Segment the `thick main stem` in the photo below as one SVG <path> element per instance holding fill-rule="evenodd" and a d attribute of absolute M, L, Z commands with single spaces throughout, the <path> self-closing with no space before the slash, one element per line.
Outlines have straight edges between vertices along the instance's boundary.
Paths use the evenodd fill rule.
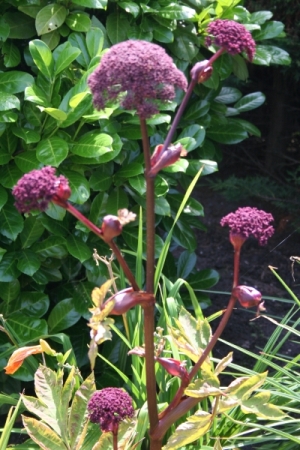
<path fill-rule="evenodd" d="M 155 258 L 155 204 L 154 179 L 148 176 L 151 166 L 151 159 L 149 142 L 146 124 L 145 120 L 140 118 L 140 123 L 142 134 L 142 139 L 145 164 L 146 192 L 146 216 L 147 230 L 146 243 L 147 247 L 146 278 L 146 291 L 150 294 L 154 294 L 154 280 Z M 150 436 L 158 423 L 158 418 L 156 392 L 155 363 L 154 358 L 154 336 L 155 326 L 154 319 L 155 303 L 143 307 L 144 313 L 145 356 L 146 374 L 146 383 L 148 407 L 150 427 Z M 150 450 L 161 450 L 161 443 L 157 441 L 153 442 L 151 439 Z"/>

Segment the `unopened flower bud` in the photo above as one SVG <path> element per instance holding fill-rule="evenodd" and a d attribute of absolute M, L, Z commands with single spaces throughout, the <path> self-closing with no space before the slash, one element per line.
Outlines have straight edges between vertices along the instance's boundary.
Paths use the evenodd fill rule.
<path fill-rule="evenodd" d="M 185 367 L 185 363 L 184 361 L 180 361 L 172 358 L 156 357 L 155 356 L 155 360 L 161 364 L 170 375 L 178 377 L 183 380 L 184 380 L 188 382 L 189 380 L 189 376 L 186 368 Z"/>
<path fill-rule="evenodd" d="M 191 77 L 193 80 L 197 80 L 198 83 L 202 83 L 208 80 L 211 76 L 213 72 L 213 67 L 210 65 L 208 60 L 204 60 L 204 61 L 197 62 L 191 70 L 190 75 L 191 73 Z"/>
<path fill-rule="evenodd" d="M 106 241 L 110 241 L 115 237 L 121 234 L 122 230 L 122 226 L 118 217 L 113 215 L 108 215 L 104 217 L 101 229 L 103 234 L 103 239 Z"/>
<path fill-rule="evenodd" d="M 101 307 L 103 310 L 108 302 L 114 301 L 114 306 L 110 313 L 108 314 L 113 315 L 121 315 L 125 313 L 134 307 L 138 305 L 143 306 L 147 306 L 150 302 L 154 303 L 155 301 L 153 294 L 150 294 L 146 292 L 140 291 L 135 291 L 131 288 L 127 288 L 115 294 L 106 301 Z"/>
<path fill-rule="evenodd" d="M 243 285 L 240 285 L 233 288 L 232 293 L 233 296 L 238 299 L 238 300 L 241 305 L 242 306 L 246 308 L 250 308 L 255 306 L 258 307 L 262 300 L 262 294 L 256 289 L 252 287 Z"/>
<path fill-rule="evenodd" d="M 180 143 L 174 144 L 176 145 L 171 145 L 163 151 L 164 146 L 161 144 L 157 145 L 152 155 L 151 160 L 151 169 L 148 175 L 153 177 L 161 170 L 173 164 L 182 156 L 186 156 L 187 152 Z"/>

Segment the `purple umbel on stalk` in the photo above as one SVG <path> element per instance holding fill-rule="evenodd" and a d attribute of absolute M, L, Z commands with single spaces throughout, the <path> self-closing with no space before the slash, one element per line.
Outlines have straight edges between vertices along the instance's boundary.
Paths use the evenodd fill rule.
<path fill-rule="evenodd" d="M 134 414 L 134 410 L 132 404 L 132 400 L 128 393 L 126 393 L 123 389 L 117 388 L 105 388 L 94 393 L 88 403 L 89 418 L 91 422 L 99 424 L 102 431 L 105 432 L 112 432 L 116 434 L 118 430 L 118 426 L 120 422 L 127 418 L 132 418 Z"/>
<path fill-rule="evenodd" d="M 187 86 L 187 82 L 183 73 L 177 69 L 172 59 L 168 56 L 163 48 L 155 44 L 139 40 L 129 40 L 117 44 L 111 47 L 108 52 L 104 54 L 98 67 L 89 77 L 88 83 L 93 95 L 94 106 L 98 109 L 103 109 L 106 103 L 111 100 L 120 100 L 122 107 L 129 110 L 136 109 L 138 114 L 142 119 L 146 119 L 159 112 L 156 101 L 161 101 L 165 102 L 174 99 L 175 95 L 174 85 L 186 91 Z"/>
<path fill-rule="evenodd" d="M 236 238 L 245 241 L 248 237 L 252 235 L 258 240 L 260 245 L 265 245 L 274 232 L 274 229 L 270 222 L 274 221 L 272 214 L 265 212 L 265 211 L 250 207 L 242 207 L 237 209 L 237 211 L 229 214 L 222 218 L 220 222 L 221 226 L 229 226 L 230 230 L 230 239 L 231 241 Z"/>
<path fill-rule="evenodd" d="M 227 20 L 217 19 L 209 24 L 207 31 L 210 36 L 206 37 L 205 43 L 207 47 L 214 44 L 225 49 L 229 54 L 234 55 L 240 53 L 244 50 L 246 52 L 249 60 L 252 61 L 255 54 L 255 42 L 252 37 L 250 32 L 243 25 L 231 20 Z"/>
<path fill-rule="evenodd" d="M 24 175 L 13 188 L 12 193 L 15 198 L 15 207 L 22 213 L 27 213 L 32 210 L 37 209 L 44 212 L 47 209 L 49 202 L 53 201 L 58 204 L 67 200 L 71 196 L 71 191 L 67 179 L 61 175 L 57 177 L 55 174 L 56 171 L 54 167 L 47 166 L 39 170 L 34 170 Z"/>

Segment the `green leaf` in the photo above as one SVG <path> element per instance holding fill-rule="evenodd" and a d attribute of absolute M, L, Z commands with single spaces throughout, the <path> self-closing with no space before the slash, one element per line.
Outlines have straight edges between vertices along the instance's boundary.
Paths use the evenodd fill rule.
<path fill-rule="evenodd" d="M 261 25 L 265 23 L 268 20 L 272 18 L 273 14 L 271 11 L 258 11 L 251 14 L 250 17 L 249 21 L 252 23 Z"/>
<path fill-rule="evenodd" d="M 5 187 L 11 190 L 14 186 L 22 176 L 23 175 L 21 171 L 13 164 L 10 165 L 7 165 L 5 168 L 3 167 L 0 172 L 0 176 L 1 184 Z"/>
<path fill-rule="evenodd" d="M 91 158 L 99 156 L 112 151 L 111 147 L 113 142 L 113 138 L 107 134 L 95 132 L 88 132 L 81 137 L 78 141 L 71 146 L 71 152 L 77 155 L 86 157 Z"/>
<path fill-rule="evenodd" d="M 85 7 L 95 9 L 106 9 L 107 5 L 107 0 L 72 0 L 72 3 L 76 4 L 82 7 Z"/>
<path fill-rule="evenodd" d="M 151 21 L 151 25 L 153 28 L 153 36 L 156 41 L 164 43 L 170 43 L 174 42 L 174 34 L 171 30 L 164 26 L 154 21 Z"/>
<path fill-rule="evenodd" d="M 266 46 L 261 45 L 257 45 L 256 48 L 256 52 L 254 56 L 253 63 L 259 65 L 265 65 L 269 66 L 271 62 L 272 57 L 270 53 L 266 48 Z"/>
<path fill-rule="evenodd" d="M 0 233 L 13 241 L 14 241 L 22 230 L 24 225 L 23 219 L 20 214 L 12 204 L 6 203 L 3 207 L 0 213 Z"/>
<path fill-rule="evenodd" d="M 80 49 L 71 46 L 70 42 L 65 42 L 57 47 L 54 51 L 53 53 L 54 63 L 54 72 L 55 76 L 56 76 L 64 70 L 64 69 L 69 67 L 74 60 L 78 57 L 81 52 Z"/>
<path fill-rule="evenodd" d="M 61 36 L 59 31 L 57 29 L 46 34 L 44 34 L 41 36 L 41 40 L 48 46 L 50 50 L 53 50 L 55 48 L 56 48 L 60 41 Z"/>
<path fill-rule="evenodd" d="M 39 142 L 40 140 L 40 134 L 36 131 L 24 128 L 18 127 L 13 127 L 12 130 L 14 135 L 18 136 L 20 138 L 25 141 L 25 143 L 29 144 Z"/>
<path fill-rule="evenodd" d="M 81 316 L 75 309 L 73 303 L 73 299 L 69 298 L 59 302 L 51 311 L 48 319 L 49 333 L 54 334 L 66 329 L 77 323 Z"/>
<path fill-rule="evenodd" d="M 210 428 L 211 427 L 212 415 L 204 411 L 199 410 L 193 415 L 189 417 L 187 421 L 178 426 L 175 431 L 172 435 L 168 440 L 166 445 L 163 448 L 163 450 L 174 450 L 182 448 L 187 445 L 197 440 L 201 437 L 205 435 Z"/>
<path fill-rule="evenodd" d="M 207 136 L 213 140 L 217 142 L 229 145 L 238 143 L 242 141 L 248 137 L 247 132 L 239 125 L 232 121 L 235 119 L 231 119 L 231 120 L 227 125 L 223 124 L 216 124 L 208 129 L 207 130 Z"/>
<path fill-rule="evenodd" d="M 49 105 L 49 101 L 47 96 L 45 92 L 39 87 L 35 84 L 31 86 L 26 88 L 25 91 L 25 100 L 26 100 L 30 102 L 35 103 L 39 105 L 47 107 Z M 39 110 L 39 115 L 41 115 L 40 112 Z"/>
<path fill-rule="evenodd" d="M 182 20 L 191 19 L 195 17 L 196 13 L 194 9 L 186 6 L 182 6 L 175 3 L 170 3 L 168 6 L 164 7 L 159 10 L 159 16 L 169 20 Z"/>
<path fill-rule="evenodd" d="M 108 36 L 113 45 L 114 44 L 123 41 L 127 39 L 127 33 L 129 29 L 130 25 L 126 15 L 121 12 L 115 12 L 107 16 L 106 23 L 106 28 Z"/>
<path fill-rule="evenodd" d="M 266 97 L 265 96 L 262 92 L 256 92 L 247 95 L 241 98 L 234 106 L 239 112 L 243 112 L 255 109 L 262 105 L 265 101 Z"/>
<path fill-rule="evenodd" d="M 96 390 L 94 375 L 92 372 L 84 381 L 76 392 L 71 406 L 69 420 L 69 426 L 70 444 L 71 448 L 76 448 L 75 444 L 79 442 L 81 437 L 84 432 L 84 427 L 86 415 L 87 404 L 92 394 Z"/>
<path fill-rule="evenodd" d="M 155 214 L 156 214 L 163 216 L 168 216 L 172 213 L 171 212 L 170 206 L 167 200 L 164 197 L 160 197 L 156 199 L 155 204 Z"/>
<path fill-rule="evenodd" d="M 41 264 L 41 262 L 37 255 L 33 252 L 31 250 L 27 249 L 22 251 L 18 253 L 18 262 L 17 267 L 19 271 L 27 275 L 31 276 L 40 268 Z"/>
<path fill-rule="evenodd" d="M 20 292 L 20 285 L 19 280 L 15 279 L 15 280 L 6 283 L 4 282 L 0 282 L 1 299 L 9 303 L 17 298 Z"/>
<path fill-rule="evenodd" d="M 3 60 L 5 67 L 9 68 L 18 66 L 19 65 L 21 61 L 21 57 L 20 52 L 17 46 L 10 40 L 8 41 L 3 43 L 2 48 L 2 53 L 4 56 Z"/>
<path fill-rule="evenodd" d="M 86 68 L 88 67 L 90 61 L 90 57 L 88 51 L 85 39 L 83 34 L 79 32 L 72 32 L 68 37 L 68 41 L 70 42 L 73 47 L 78 48 L 81 52 L 76 59 L 78 63 L 82 66 Z"/>
<path fill-rule="evenodd" d="M 246 62 L 244 58 L 242 56 L 238 55 L 235 55 L 232 57 L 233 61 L 233 74 L 238 78 L 243 81 L 247 80 L 249 76 L 249 74 Z M 256 53 L 257 51 L 257 45 L 256 47 Z"/>
<path fill-rule="evenodd" d="M 67 114 L 63 111 L 59 109 L 50 107 L 47 107 L 45 108 L 41 106 L 38 106 L 41 112 L 45 112 L 55 119 L 56 120 L 62 122 L 66 120 L 67 118 Z"/>
<path fill-rule="evenodd" d="M 9 71 L 0 73 L 0 91 L 9 94 L 14 94 L 22 92 L 26 89 L 25 88 L 32 85 L 34 81 L 33 76 L 28 73 L 23 72 L 19 71 Z"/>
<path fill-rule="evenodd" d="M 22 291 L 19 297 L 17 302 L 18 306 L 18 311 L 28 316 L 36 318 L 40 318 L 46 314 L 49 308 L 50 301 L 48 296 L 41 292 L 34 292 Z"/>
<path fill-rule="evenodd" d="M 54 73 L 54 63 L 51 51 L 47 45 L 43 41 L 39 40 L 34 40 L 29 42 L 29 49 L 32 57 L 35 63 L 38 68 L 47 79 L 52 80 Z"/>
<path fill-rule="evenodd" d="M 241 125 L 248 134 L 256 136 L 260 137 L 261 136 L 261 132 L 260 131 L 256 126 L 249 122 L 245 120 L 241 119 L 235 119 L 237 123 Z"/>
<path fill-rule="evenodd" d="M 103 164 L 97 169 L 93 173 L 89 181 L 90 186 L 93 191 L 107 191 L 111 185 L 113 181 L 112 177 L 114 169 L 113 165 L 109 164 Z"/>
<path fill-rule="evenodd" d="M 77 172 L 69 171 L 63 171 L 63 175 L 65 175 L 69 181 L 70 188 L 72 193 L 70 197 L 70 201 L 71 201 L 78 204 L 84 204 L 88 199 L 90 195 L 90 187 L 88 181 L 84 176 Z"/>
<path fill-rule="evenodd" d="M 224 86 L 221 90 L 217 97 L 215 97 L 215 101 L 218 102 L 225 104 L 228 104 L 236 102 L 242 97 L 242 93 L 236 88 L 228 87 Z"/>
<path fill-rule="evenodd" d="M 61 259 L 67 256 L 68 253 L 65 247 L 65 240 L 63 237 L 55 236 L 51 236 L 43 241 L 34 244 L 30 249 L 36 253 L 37 253 L 46 258 L 51 257 Z"/>
<path fill-rule="evenodd" d="M 276 21 L 271 21 L 261 26 L 261 30 L 254 30 L 252 35 L 255 41 L 270 39 L 274 38 L 278 36 L 282 33 L 284 29 L 284 25 L 282 22 Z"/>
<path fill-rule="evenodd" d="M 118 183 L 119 182 L 125 179 L 125 180 L 132 177 L 142 174 L 144 171 L 143 165 L 139 163 L 135 162 L 133 162 L 128 164 L 120 169 L 115 173 L 115 179 Z"/>
<path fill-rule="evenodd" d="M 37 33 L 39 35 L 45 34 L 58 29 L 64 22 L 67 16 L 68 12 L 64 5 L 57 4 L 49 4 L 43 8 L 39 11 L 36 17 L 36 21 L 35 21 Z"/>
<path fill-rule="evenodd" d="M 197 258 L 195 253 L 192 253 L 188 251 L 184 251 L 180 256 L 178 260 L 177 267 L 177 278 L 181 278 L 185 279 L 190 273 L 192 271 L 196 264 Z"/>
<path fill-rule="evenodd" d="M 191 275 L 188 280 L 191 287 L 195 290 L 199 290 L 208 289 L 215 285 L 219 280 L 219 275 L 217 271 L 210 269 L 199 270 L 196 274 Z"/>
<path fill-rule="evenodd" d="M 23 152 L 18 154 L 14 159 L 16 165 L 23 173 L 27 173 L 35 169 L 41 169 L 43 164 L 39 162 L 36 156 L 36 155 L 35 151 L 26 151 L 28 152 Z"/>
<path fill-rule="evenodd" d="M 8 199 L 8 195 L 6 190 L 1 186 L 0 187 L 0 211 L 1 209 L 6 203 Z"/>
<path fill-rule="evenodd" d="M 91 23 L 91 21 L 88 15 L 84 13 L 80 12 L 73 12 L 75 13 L 70 13 L 66 18 L 65 22 L 69 27 L 72 31 L 86 32 L 90 29 Z"/>
<path fill-rule="evenodd" d="M 138 239 L 138 235 L 137 230 L 136 230 L 132 228 L 124 228 L 122 233 L 122 237 L 123 235 L 125 241 L 131 249 L 135 252 L 137 252 L 138 246 L 139 244 Z M 161 238 L 157 235 L 155 235 L 155 258 L 158 258 L 161 253 L 163 246 L 163 242 Z M 146 259 L 146 241 L 144 236 L 143 241 L 143 259 Z"/>
<path fill-rule="evenodd" d="M 291 63 L 291 58 L 287 51 L 275 46 L 263 45 L 265 46 L 260 46 L 260 49 L 264 48 L 263 49 L 267 52 L 268 52 L 271 58 L 270 63 L 274 64 L 285 65 L 290 65 Z"/>
<path fill-rule="evenodd" d="M 34 23 L 34 20 L 30 17 L 26 15 L 21 12 L 11 11 L 13 12 L 6 12 L 3 17 L 5 21 L 10 27 L 9 38 L 12 39 L 23 39 L 21 40 L 29 39 L 36 35 L 36 31 Z"/>
<path fill-rule="evenodd" d="M 174 42 L 169 44 L 168 46 L 174 55 L 181 60 L 188 61 L 192 61 L 193 58 L 197 55 L 199 50 L 196 44 L 191 40 L 189 35 L 188 34 L 180 33 L 179 31 L 175 31 L 175 38 Z"/>
<path fill-rule="evenodd" d="M 70 235 L 66 240 L 66 245 L 68 250 L 70 254 L 81 262 L 83 262 L 90 258 L 91 258 L 92 254 L 91 250 L 88 246 L 87 244 L 86 244 L 77 237 L 73 235 Z"/>
<path fill-rule="evenodd" d="M 123 188 L 117 188 L 112 192 L 111 192 L 108 198 L 106 205 L 106 214 L 108 214 L 117 215 L 117 211 L 120 209 L 127 208 L 128 206 L 129 201 L 126 193 Z"/>
<path fill-rule="evenodd" d="M 129 1 L 120 1 L 119 3 L 118 1 L 118 6 L 125 10 L 127 14 L 128 13 L 131 14 L 135 19 L 139 14 L 140 10 L 139 5 L 133 2 Z"/>
<path fill-rule="evenodd" d="M 33 440 L 38 444 L 40 449 L 41 448 L 55 450 L 63 450 L 66 448 L 63 441 L 49 426 L 42 422 L 30 417 L 22 416 L 23 424 L 27 433 L 30 437 L 34 438 Z"/>
<path fill-rule="evenodd" d="M 20 274 L 20 273 L 17 268 L 17 261 L 16 257 L 15 252 L 11 253 L 8 253 L 4 254 L 4 255 L 0 262 L 0 280 L 3 282 L 11 282 L 18 278 Z"/>
<path fill-rule="evenodd" d="M 1 40 L 4 44 L 7 39 L 9 35 L 10 29 L 10 28 L 7 22 L 5 21 L 3 16 L 1 16 L 0 19 L 0 42 Z"/>
<path fill-rule="evenodd" d="M 182 142 L 182 139 L 187 137 L 191 140 L 190 144 L 186 146 L 183 144 L 184 148 L 189 152 L 202 145 L 203 142 L 205 138 L 205 129 L 203 126 L 197 125 L 196 124 L 187 127 L 183 129 L 183 130 L 178 137 L 177 140 L 178 141 Z"/>
<path fill-rule="evenodd" d="M 7 320 L 8 324 L 13 330 L 16 340 L 20 343 L 34 341 L 48 334 L 48 328 L 46 320 L 29 317 L 24 316 L 26 315 L 20 315 L 18 312 L 14 312 Z"/>
<path fill-rule="evenodd" d="M 101 54 L 103 47 L 104 39 L 104 35 L 101 29 L 94 27 L 93 27 L 87 32 L 86 37 L 86 43 L 89 54 L 91 58 L 98 56 Z"/>
<path fill-rule="evenodd" d="M 183 117 L 184 120 L 189 121 L 193 121 L 207 114 L 210 108 L 210 104 L 205 100 L 200 100 L 195 102 L 188 108 Z"/>
<path fill-rule="evenodd" d="M 65 160 L 68 155 L 68 143 L 63 139 L 56 136 L 51 137 L 40 141 L 36 148 L 36 155 L 38 160 L 45 165 L 49 165 L 51 166 L 58 167 L 63 160 Z"/>
<path fill-rule="evenodd" d="M 266 420 L 278 420 L 282 418 L 287 415 L 276 406 L 270 403 L 267 403 L 271 395 L 269 391 L 265 391 L 257 394 L 253 396 L 249 399 L 242 402 L 241 409 L 245 414 L 255 414 L 256 416 Z"/>

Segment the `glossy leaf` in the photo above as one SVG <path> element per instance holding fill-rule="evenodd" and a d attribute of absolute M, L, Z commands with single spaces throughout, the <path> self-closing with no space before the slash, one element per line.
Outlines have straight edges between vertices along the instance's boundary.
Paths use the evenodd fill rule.
<path fill-rule="evenodd" d="M 159 16 L 160 16 L 166 19 L 173 20 L 173 19 L 180 20 L 184 20 L 193 18 L 195 15 L 195 10 L 192 8 L 186 6 L 182 6 L 175 3 L 170 3 L 170 4 L 164 7 L 159 10 Z"/>
<path fill-rule="evenodd" d="M 66 240 L 66 244 L 68 252 L 74 257 L 78 259 L 81 263 L 88 259 L 91 258 L 92 254 L 91 253 L 91 249 L 85 243 L 75 236 L 71 234 Z"/>
<path fill-rule="evenodd" d="M 76 59 L 79 64 L 86 68 L 88 67 L 90 61 L 90 57 L 88 51 L 85 39 L 83 34 L 79 32 L 72 32 L 68 37 L 68 41 L 70 42 L 72 46 L 79 49 L 81 53 L 80 53 Z"/>
<path fill-rule="evenodd" d="M 10 239 L 14 241 L 22 230 L 24 225 L 23 218 L 13 205 L 6 203 L 0 212 L 0 233 Z"/>
<path fill-rule="evenodd" d="M 185 121 L 193 121 L 207 114 L 210 108 L 210 104 L 205 100 L 201 100 L 193 103 L 186 111 L 183 117 Z"/>
<path fill-rule="evenodd" d="M 72 47 L 72 45 L 68 42 L 64 42 L 66 43 L 62 44 L 55 49 L 53 53 L 54 63 L 54 71 L 55 75 L 57 75 L 70 66 L 72 62 L 76 59 L 81 52 L 78 48 Z"/>
<path fill-rule="evenodd" d="M 55 236 L 49 236 L 48 238 L 38 243 L 35 243 L 33 247 L 32 245 L 32 250 L 37 253 L 44 257 L 49 257 L 58 258 L 60 259 L 68 255 L 65 246 L 65 240 L 63 237 Z"/>
<path fill-rule="evenodd" d="M 48 319 L 49 333 L 54 334 L 66 329 L 77 323 L 81 316 L 75 309 L 73 303 L 73 299 L 67 299 L 60 301 L 51 311 Z"/>
<path fill-rule="evenodd" d="M 95 171 L 93 173 L 89 181 L 91 189 L 95 191 L 107 191 L 111 185 L 113 181 L 112 177 L 113 173 L 113 166 L 108 164 L 103 164 Z"/>
<path fill-rule="evenodd" d="M 58 29 L 64 22 L 67 16 L 67 9 L 62 5 L 53 3 L 48 5 L 47 5 L 41 9 L 38 13 L 36 17 L 36 29 L 38 35 L 42 35 Z"/>
<path fill-rule="evenodd" d="M 17 301 L 18 311 L 27 316 L 36 318 L 40 318 L 44 316 L 49 309 L 50 301 L 48 295 L 41 292 L 34 292 L 22 291 Z"/>
<path fill-rule="evenodd" d="M 10 282 L 0 282 L 0 288 L 1 296 L 2 300 L 3 300 L 9 304 L 13 300 L 15 300 L 18 296 L 20 292 L 20 285 L 19 281 L 16 279 Z"/>
<path fill-rule="evenodd" d="M 255 109 L 262 105 L 265 101 L 265 95 L 261 92 L 256 92 L 247 95 L 241 98 L 234 106 L 239 112 L 243 112 Z"/>
<path fill-rule="evenodd" d="M 91 132 L 82 136 L 75 144 L 71 146 L 71 152 L 77 155 L 86 157 L 91 158 L 101 156 L 101 155 L 111 151 L 111 146 L 113 142 L 112 137 L 107 134 L 101 133 Z"/>
<path fill-rule="evenodd" d="M 187 251 L 184 251 L 180 256 L 178 260 L 177 267 L 177 278 L 181 278 L 185 279 L 191 272 L 195 266 L 196 264 L 197 258 L 195 253 L 191 253 Z"/>
<path fill-rule="evenodd" d="M 23 342 L 28 342 L 33 341 L 38 339 L 42 336 L 48 335 L 48 328 L 46 320 L 29 317 L 27 317 L 16 312 L 10 316 L 7 320 L 10 327 L 12 328 L 18 342 L 22 343 Z"/>
<path fill-rule="evenodd" d="M 40 268 L 41 262 L 37 255 L 33 252 L 31 250 L 27 249 L 28 250 L 23 250 L 22 252 L 18 253 L 18 262 L 17 267 L 19 271 L 29 276 L 31 276 Z"/>
<path fill-rule="evenodd" d="M 51 137 L 40 141 L 36 148 L 36 155 L 38 160 L 45 165 L 51 165 L 49 166 L 59 167 L 60 163 L 68 156 L 68 145 L 66 141 L 56 136 Z"/>
<path fill-rule="evenodd" d="M 0 211 L 2 208 L 6 203 L 8 199 L 8 195 L 6 190 L 1 186 L 0 187 Z"/>
<path fill-rule="evenodd" d="M 110 214 L 117 215 L 118 210 L 120 209 L 127 208 L 129 202 L 128 197 L 126 193 L 123 189 L 124 188 L 118 188 L 111 192 L 107 200 L 106 205 L 106 214 Z"/>
<path fill-rule="evenodd" d="M 94 27 L 93 27 L 87 32 L 86 37 L 86 43 L 89 54 L 91 58 L 92 58 L 101 54 L 103 48 L 104 38 L 103 32 L 98 28 Z"/>
<path fill-rule="evenodd" d="M 225 103 L 223 104 L 228 104 L 236 102 L 242 97 L 242 93 L 236 88 L 228 87 L 223 87 L 218 95 L 215 99 L 216 102 Z"/>
<path fill-rule="evenodd" d="M 15 253 L 10 252 L 6 252 L 8 253 L 5 253 L 0 262 L 0 280 L 3 282 L 9 282 L 13 281 L 19 277 L 20 273 L 17 268 L 17 261 Z"/>
<path fill-rule="evenodd" d="M 254 30 L 253 33 L 253 38 L 257 41 L 274 38 L 278 36 L 282 33 L 284 29 L 284 24 L 281 22 L 275 21 L 271 21 L 261 26 L 261 30 Z"/>
<path fill-rule="evenodd" d="M 119 42 L 123 41 L 127 39 L 127 32 L 129 29 L 130 25 L 126 15 L 122 13 L 118 12 L 115 12 L 110 14 L 107 18 L 106 23 L 106 27 L 107 33 L 112 44 L 115 44 Z"/>
<path fill-rule="evenodd" d="M 4 21 L 8 24 L 10 29 L 9 34 L 9 39 L 22 39 L 22 40 L 31 38 L 36 35 L 35 25 L 34 24 L 34 20 L 30 17 L 26 15 L 21 12 L 15 11 L 7 12 L 3 15 Z"/>
<path fill-rule="evenodd" d="M 90 189 L 89 184 L 87 180 L 84 176 L 77 172 L 69 171 L 63 171 L 63 175 L 65 175 L 69 182 L 69 184 L 72 193 L 70 197 L 70 201 L 71 201 L 78 204 L 83 204 L 86 202 L 90 195 Z"/>
<path fill-rule="evenodd" d="M 138 247 L 138 236 L 136 230 L 133 229 L 128 227 L 123 229 L 122 236 L 123 236 L 125 241 L 132 250 L 136 252 Z M 155 235 L 155 258 L 158 258 L 161 253 L 163 245 L 163 240 L 157 235 Z M 146 242 L 144 238 L 143 243 L 143 257 L 145 260 L 146 256 Z"/>
<path fill-rule="evenodd" d="M 86 32 L 90 29 L 91 23 L 89 16 L 87 14 L 79 12 L 74 12 L 67 15 L 65 22 L 71 30 L 76 31 L 82 32 Z"/>
<path fill-rule="evenodd" d="M 98 9 L 106 9 L 107 4 L 107 0 L 74 0 L 71 2 L 80 6 L 89 8 Z"/>
<path fill-rule="evenodd" d="M 0 73 L 0 91 L 9 94 L 14 94 L 22 92 L 26 89 L 25 88 L 32 85 L 34 80 L 31 74 L 19 71 L 9 71 Z"/>
<path fill-rule="evenodd" d="M 54 74 L 54 64 L 53 57 L 51 51 L 47 45 L 43 41 L 39 40 L 32 40 L 29 44 L 29 49 L 32 57 L 35 63 L 38 68 L 47 79 L 51 80 Z"/>
<path fill-rule="evenodd" d="M 273 14 L 271 11 L 259 11 L 252 13 L 250 17 L 250 21 L 251 23 L 260 24 L 260 25 L 265 23 L 268 20 L 272 18 Z"/>
<path fill-rule="evenodd" d="M 42 168 L 42 163 L 37 159 L 36 154 L 35 152 L 22 152 L 17 155 L 14 159 L 16 165 L 23 173 L 27 173 L 31 171 L 31 170 L 38 169 Z"/>
<path fill-rule="evenodd" d="M 219 280 L 219 275 L 217 271 L 210 269 L 199 270 L 196 274 L 191 275 L 188 280 L 191 287 L 195 290 L 209 289 L 210 288 L 216 284 Z"/>
<path fill-rule="evenodd" d="M 230 122 L 226 125 L 220 124 L 210 127 L 207 131 L 207 136 L 213 140 L 219 143 L 228 144 L 226 145 L 239 143 L 248 137 L 247 133 L 240 125 Z"/>

